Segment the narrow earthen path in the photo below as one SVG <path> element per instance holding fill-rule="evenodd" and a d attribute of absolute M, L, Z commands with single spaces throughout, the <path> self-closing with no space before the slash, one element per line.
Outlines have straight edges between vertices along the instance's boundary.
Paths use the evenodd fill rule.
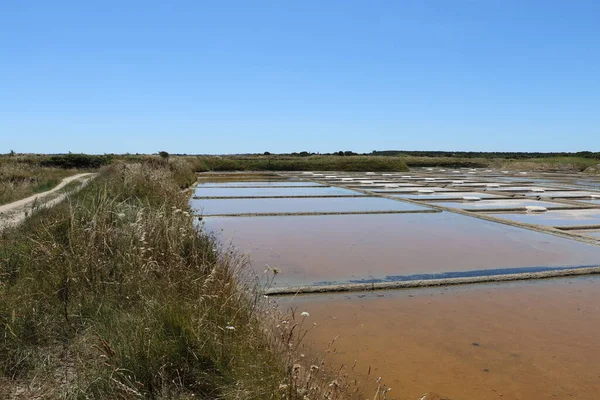
<path fill-rule="evenodd" d="M 17 201 L 0 206 L 0 230 L 4 229 L 4 228 L 18 224 L 24 220 L 34 204 L 45 207 L 50 207 L 62 201 L 69 193 L 65 193 L 46 202 L 43 201 L 55 192 L 59 191 L 71 182 L 84 178 L 81 183 L 83 185 L 97 174 L 91 173 L 82 173 L 64 178 L 57 186 L 52 189 L 45 192 L 39 193 Z"/>

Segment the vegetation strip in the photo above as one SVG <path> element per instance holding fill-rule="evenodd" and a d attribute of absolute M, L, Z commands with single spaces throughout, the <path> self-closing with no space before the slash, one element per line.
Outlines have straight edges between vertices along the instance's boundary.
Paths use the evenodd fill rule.
<path fill-rule="evenodd" d="M 600 266 L 584 268 L 524 273 L 456 278 L 406 281 L 340 284 L 315 286 L 281 287 L 283 288 L 270 288 L 266 290 L 266 295 L 291 295 L 317 293 L 381 290 L 419 288 L 471 284 L 515 281 L 575 276 L 600 274 Z"/>

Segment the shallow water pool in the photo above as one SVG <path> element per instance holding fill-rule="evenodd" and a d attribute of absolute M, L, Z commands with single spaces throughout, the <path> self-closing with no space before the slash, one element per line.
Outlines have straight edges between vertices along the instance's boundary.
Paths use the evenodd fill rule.
<path fill-rule="evenodd" d="M 292 181 L 245 181 L 223 182 L 204 182 L 197 184 L 196 188 L 212 188 L 235 187 L 279 187 L 283 186 L 285 187 L 289 186 L 310 187 L 324 187 L 328 186 L 321 183 L 305 181 L 299 181 L 296 180 Z"/>
<path fill-rule="evenodd" d="M 550 210 L 546 212 L 538 213 L 526 213 L 504 214 L 494 214 L 495 217 L 518 222 L 548 226 L 567 226 L 590 225 L 600 225 L 600 209 L 579 209 L 575 210 Z"/>
<path fill-rule="evenodd" d="M 344 188 L 332 187 L 325 187 L 311 187 L 305 188 L 301 187 L 295 188 L 279 188 L 275 187 L 255 188 L 196 188 L 195 192 L 195 196 L 202 197 L 240 197 L 287 196 L 291 197 L 298 196 L 344 196 L 355 195 L 360 196 L 364 194 Z"/>
<path fill-rule="evenodd" d="M 600 247 L 551 235 L 446 212 L 441 213 L 301 216 L 255 217 L 209 217 L 204 219 L 205 229 L 216 234 L 223 244 L 231 243 L 243 253 L 248 254 L 257 273 L 263 271 L 266 265 L 278 268 L 281 272 L 276 278 L 277 286 L 290 286 L 358 282 L 373 282 L 483 275 L 520 272 L 533 268 L 550 268 L 570 266 L 587 266 L 600 264 Z"/>
<path fill-rule="evenodd" d="M 564 204 L 541 201 L 526 199 L 504 199 L 502 200 L 489 200 L 473 201 L 451 202 L 436 202 L 435 204 L 437 205 L 468 210 L 489 209 L 503 209 L 524 208 L 528 206 L 540 206 L 548 208 L 557 207 L 565 207 Z"/>
<path fill-rule="evenodd" d="M 205 215 L 232 214 L 275 213 L 322 212 L 355 212 L 378 211 L 422 211 L 431 209 L 409 203 L 377 197 L 352 197 L 350 198 L 277 198 L 255 199 L 212 199 L 192 200 L 190 204 L 196 213 Z"/>
<path fill-rule="evenodd" d="M 506 197 L 489 193 L 475 192 L 462 192 L 459 191 L 455 192 L 441 192 L 430 194 L 419 194 L 415 193 L 409 194 L 390 194 L 390 196 L 417 200 L 426 200 L 449 199 L 456 199 L 461 200 L 463 196 L 473 196 L 482 198 L 495 199 L 501 199 Z"/>
<path fill-rule="evenodd" d="M 353 376 L 357 378 L 367 395 L 360 398 L 372 398 L 377 386 L 376 377 L 382 376 L 382 382 L 392 388 L 393 398 L 418 399 L 424 392 L 436 392 L 451 399 L 474 400 L 572 399 L 596 400 L 600 391 L 600 343 L 597 336 L 600 331 L 600 277 L 583 277 L 512 283 L 471 285 L 455 287 L 312 295 L 278 298 L 280 309 L 295 308 L 310 314 L 306 322 L 318 324 L 307 335 L 304 342 L 326 355 L 326 364 L 333 368 L 355 365 Z"/>

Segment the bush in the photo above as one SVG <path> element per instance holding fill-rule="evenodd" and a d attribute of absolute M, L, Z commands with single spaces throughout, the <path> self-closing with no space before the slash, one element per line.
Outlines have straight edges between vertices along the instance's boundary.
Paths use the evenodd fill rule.
<path fill-rule="evenodd" d="M 66 169 L 96 169 L 109 164 L 112 161 L 112 157 L 107 155 L 70 154 L 66 154 L 64 155 L 53 155 L 41 161 L 40 164 L 45 167 L 56 167 Z"/>

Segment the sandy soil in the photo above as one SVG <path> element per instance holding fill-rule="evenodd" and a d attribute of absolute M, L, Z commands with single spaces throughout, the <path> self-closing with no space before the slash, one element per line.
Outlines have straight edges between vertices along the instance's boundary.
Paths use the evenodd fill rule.
<path fill-rule="evenodd" d="M 48 191 L 30 196 L 30 197 L 0 206 L 0 230 L 17 224 L 24 220 L 34 204 L 45 207 L 50 207 L 62 201 L 67 195 L 67 193 L 63 194 L 48 201 L 45 201 L 54 193 L 60 190 L 72 181 L 79 180 L 86 182 L 94 176 L 96 175 L 92 173 L 83 173 L 68 177 L 62 180 L 60 184 Z"/>

